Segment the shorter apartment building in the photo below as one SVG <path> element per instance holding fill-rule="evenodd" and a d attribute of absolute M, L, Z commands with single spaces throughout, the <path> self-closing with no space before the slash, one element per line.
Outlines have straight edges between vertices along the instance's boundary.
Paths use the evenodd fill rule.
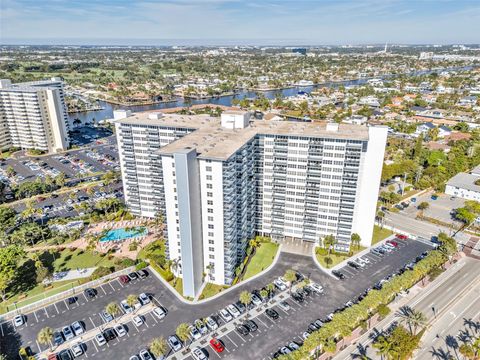
<path fill-rule="evenodd" d="M 13 84 L 7 79 L 0 80 L 0 148 L 5 149 L 11 147 L 17 147 L 23 149 L 34 149 L 46 152 L 55 152 L 67 149 L 69 145 L 69 129 L 68 116 L 64 97 L 62 81 L 56 77 L 50 80 Z"/>
<path fill-rule="evenodd" d="M 470 172 L 472 173 L 459 173 L 450 179 L 446 184 L 445 193 L 449 195 L 463 198 L 467 200 L 471 200 L 480 201 L 480 164 Z"/>

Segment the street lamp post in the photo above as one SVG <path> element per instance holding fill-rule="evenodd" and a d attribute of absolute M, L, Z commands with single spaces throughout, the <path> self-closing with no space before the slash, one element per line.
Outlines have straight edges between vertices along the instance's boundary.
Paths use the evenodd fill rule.
<path fill-rule="evenodd" d="M 435 321 L 437 319 L 436 314 L 436 309 L 434 305 L 433 304 L 431 308 L 434 315 Z"/>

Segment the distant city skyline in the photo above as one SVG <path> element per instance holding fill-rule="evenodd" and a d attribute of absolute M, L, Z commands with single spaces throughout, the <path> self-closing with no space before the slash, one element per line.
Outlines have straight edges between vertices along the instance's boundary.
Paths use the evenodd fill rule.
<path fill-rule="evenodd" d="M 439 44 L 478 43 L 480 30 L 480 3 L 475 1 L 459 1 L 352 0 L 335 1 L 329 0 L 284 0 L 161 0 L 157 1 L 95 0 L 70 1 L 52 0 L 37 1 L 31 0 L 1 0 L 0 5 L 0 44 L 147 45 L 323 45 L 389 43 L 412 44 Z"/>

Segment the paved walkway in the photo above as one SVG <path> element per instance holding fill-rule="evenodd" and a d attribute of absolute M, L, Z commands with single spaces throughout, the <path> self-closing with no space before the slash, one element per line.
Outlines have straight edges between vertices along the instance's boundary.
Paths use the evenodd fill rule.
<path fill-rule="evenodd" d="M 313 248 L 315 244 L 313 242 L 305 241 L 297 239 L 285 239 L 287 240 L 279 241 L 280 244 L 282 244 L 281 251 L 300 255 L 309 256 L 311 255 L 312 248 Z"/>
<path fill-rule="evenodd" d="M 78 269 L 65 271 L 61 272 L 57 272 L 53 274 L 53 281 L 51 282 L 70 280 L 89 277 L 94 271 L 96 268 L 94 267 L 92 268 Z"/>

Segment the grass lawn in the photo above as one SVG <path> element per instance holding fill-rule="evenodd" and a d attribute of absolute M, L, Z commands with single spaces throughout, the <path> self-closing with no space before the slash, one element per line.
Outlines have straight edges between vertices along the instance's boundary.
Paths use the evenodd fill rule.
<path fill-rule="evenodd" d="M 273 261 L 278 250 L 278 244 L 274 243 L 270 243 L 261 243 L 257 249 L 255 254 L 248 265 L 244 276 L 243 277 L 243 281 L 257 274 L 267 268 Z"/>
<path fill-rule="evenodd" d="M 4 313 L 11 310 L 15 310 L 14 302 L 17 302 L 17 308 L 27 305 L 45 298 L 59 293 L 70 289 L 75 286 L 77 286 L 89 280 L 87 279 L 79 279 L 75 280 L 71 280 L 55 282 L 50 286 L 46 288 L 42 285 L 38 285 L 30 290 L 24 293 L 16 295 L 10 298 L 5 302 L 0 303 L 0 313 Z M 21 299 L 19 300 L 20 295 Z"/>
<path fill-rule="evenodd" d="M 205 299 L 213 296 L 228 288 L 228 286 L 223 286 L 210 283 L 207 283 L 202 293 L 199 297 L 199 300 Z"/>
<path fill-rule="evenodd" d="M 321 255 L 316 252 L 316 257 L 318 261 L 322 267 L 329 268 L 333 267 L 343 261 L 360 252 L 366 248 L 361 246 L 360 247 L 360 248 L 353 250 L 352 254 L 338 252 L 334 253 L 329 254 L 331 255 Z M 328 257 L 332 260 L 331 264 L 326 264 L 325 258 L 326 258 Z"/>
<path fill-rule="evenodd" d="M 181 278 L 177 278 L 175 282 L 175 279 L 169 281 L 169 283 L 179 294 L 183 296 L 183 279 Z"/>
<path fill-rule="evenodd" d="M 372 240 L 372 245 L 373 245 L 393 234 L 394 233 L 390 230 L 385 228 L 382 228 L 376 225 L 374 225 Z"/>
<path fill-rule="evenodd" d="M 79 249 L 74 250 L 66 249 L 61 252 L 55 254 L 55 259 L 53 262 L 54 272 L 62 271 L 80 268 L 89 268 L 101 266 L 109 267 L 114 265 L 113 259 L 111 260 L 108 259 L 108 255 L 103 257 L 98 254 L 94 254 L 93 252 Z"/>

